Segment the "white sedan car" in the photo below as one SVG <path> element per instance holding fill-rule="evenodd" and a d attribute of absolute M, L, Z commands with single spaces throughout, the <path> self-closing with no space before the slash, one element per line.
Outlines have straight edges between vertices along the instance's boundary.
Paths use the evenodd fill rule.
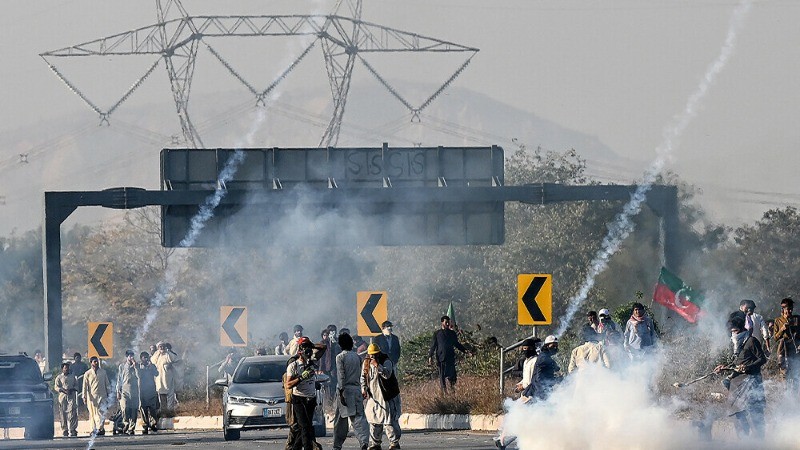
<path fill-rule="evenodd" d="M 244 357 L 239 362 L 230 379 L 218 379 L 214 384 L 223 387 L 223 433 L 226 441 L 240 439 L 240 431 L 287 427 L 285 394 L 282 383 L 282 376 L 285 372 L 289 357 L 284 355 L 270 355 Z M 322 437 L 326 435 L 325 419 L 322 409 L 321 385 L 329 381 L 328 375 L 316 375 L 317 395 L 317 406 L 314 418 L 314 428 L 316 437 Z"/>

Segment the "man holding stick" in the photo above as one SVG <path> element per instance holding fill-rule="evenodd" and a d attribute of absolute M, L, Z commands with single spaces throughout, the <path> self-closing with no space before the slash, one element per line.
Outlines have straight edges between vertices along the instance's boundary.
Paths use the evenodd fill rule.
<path fill-rule="evenodd" d="M 764 413 L 766 401 L 761 372 L 761 367 L 767 362 L 767 358 L 760 343 L 745 327 L 745 321 L 740 317 L 732 317 L 729 324 L 731 333 L 739 345 L 733 363 L 733 373 L 730 379 L 728 402 L 729 400 L 730 415 L 735 417 L 735 428 L 739 437 L 751 437 L 763 439 L 765 430 Z M 730 368 L 729 366 L 719 365 L 714 369 L 717 373 Z"/>

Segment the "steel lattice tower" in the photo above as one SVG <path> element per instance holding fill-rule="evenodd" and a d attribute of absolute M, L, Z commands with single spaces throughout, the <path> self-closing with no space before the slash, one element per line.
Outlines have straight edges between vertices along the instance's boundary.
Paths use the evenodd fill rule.
<path fill-rule="evenodd" d="M 328 125 L 319 142 L 320 147 L 333 146 L 337 144 L 350 88 L 353 70 L 358 59 L 379 82 L 418 119 L 420 114 L 467 66 L 479 49 L 362 21 L 362 0 L 339 0 L 331 15 L 263 15 L 193 16 L 187 13 L 180 0 L 156 0 L 157 23 L 110 36 L 39 54 L 58 78 L 100 116 L 101 123 L 108 124 L 111 115 L 153 72 L 162 59 L 165 64 L 185 144 L 195 148 L 204 148 L 202 138 L 193 124 L 189 112 L 189 101 L 198 48 L 202 45 L 243 85 L 256 97 L 256 105 L 264 106 L 266 97 L 308 54 L 318 41 L 321 45 L 332 96 L 333 113 Z M 203 39 L 207 37 L 267 37 L 271 36 L 313 36 L 313 41 L 266 89 L 258 90 Z M 117 56 L 123 55 L 153 55 L 159 57 L 110 108 L 103 110 L 92 101 L 56 67 L 55 61 L 59 58 L 86 56 Z M 364 59 L 365 54 L 390 52 L 465 53 L 465 61 L 420 105 L 413 106 Z M 346 6 L 347 16 L 337 15 L 342 6 Z"/>

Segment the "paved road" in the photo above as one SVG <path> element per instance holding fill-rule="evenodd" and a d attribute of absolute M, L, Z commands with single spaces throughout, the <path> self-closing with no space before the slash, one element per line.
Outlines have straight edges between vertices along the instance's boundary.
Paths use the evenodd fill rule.
<path fill-rule="evenodd" d="M 221 431 L 174 432 L 164 431 L 157 434 L 129 436 L 105 436 L 96 438 L 92 449 L 133 449 L 137 450 L 190 449 L 258 449 L 283 450 L 286 436 L 286 430 L 262 431 L 243 432 L 239 441 L 227 442 L 223 441 Z M 494 448 L 491 434 L 465 431 L 448 431 L 446 432 L 404 432 L 401 442 L 403 450 L 427 450 L 436 449 L 459 450 L 489 450 Z M 77 438 L 57 438 L 50 441 L 0 440 L 0 449 L 88 449 L 89 440 L 86 436 Z M 351 435 L 345 443 L 344 450 L 355 450 L 359 448 L 356 440 Z M 332 436 L 317 439 L 325 450 L 332 448 Z M 384 441 L 384 449 L 389 447 Z"/>

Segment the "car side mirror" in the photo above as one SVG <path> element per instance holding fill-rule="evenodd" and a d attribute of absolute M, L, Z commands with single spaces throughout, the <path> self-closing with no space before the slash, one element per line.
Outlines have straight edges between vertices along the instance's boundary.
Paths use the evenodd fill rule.
<path fill-rule="evenodd" d="M 222 387 L 227 387 L 229 384 L 227 379 L 223 378 L 221 379 L 219 379 L 215 380 L 214 385 Z"/>
<path fill-rule="evenodd" d="M 43 380 L 46 381 L 51 381 L 53 378 L 53 374 L 48 372 L 43 374 Z"/>

